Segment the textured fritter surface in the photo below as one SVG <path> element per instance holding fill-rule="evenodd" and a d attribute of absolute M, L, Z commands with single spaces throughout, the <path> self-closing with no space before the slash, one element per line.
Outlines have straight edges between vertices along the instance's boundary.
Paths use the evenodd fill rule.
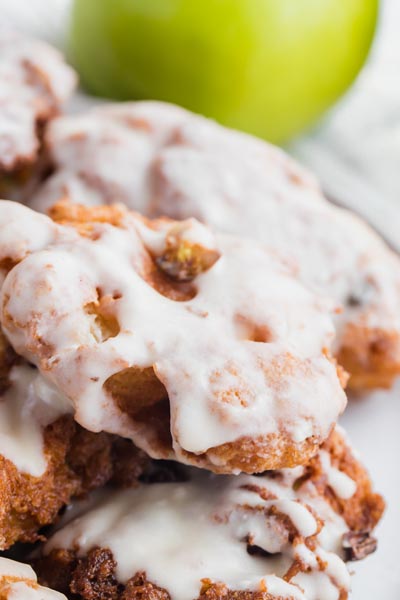
<path fill-rule="evenodd" d="M 376 541 L 371 534 L 384 509 L 384 501 L 373 490 L 367 472 L 352 452 L 341 431 L 335 430 L 308 466 L 270 472 L 257 476 L 217 477 L 188 469 L 182 473 L 187 479 L 179 484 L 179 473 L 172 473 L 170 479 L 156 475 L 151 484 L 144 484 L 135 490 L 101 497 L 88 510 L 78 511 L 79 519 L 66 524 L 52 536 L 35 565 L 41 582 L 63 592 L 69 597 L 84 600 L 106 599 L 115 600 L 163 600 L 179 597 L 240 600 L 305 599 L 317 597 L 321 600 L 334 598 L 346 600 L 350 581 L 343 561 L 363 559 L 376 548 Z M 238 574 L 244 572 L 245 582 Z"/>
<path fill-rule="evenodd" d="M 0 600 L 66 600 L 64 596 L 57 592 L 43 587 L 38 584 L 36 575 L 28 565 L 0 557 Z"/>
<path fill-rule="evenodd" d="M 127 437 L 154 458 L 171 458 L 222 473 L 244 471 L 249 473 L 304 464 L 326 439 L 347 401 L 342 386 L 346 378 L 329 353 L 334 336 L 332 304 L 304 287 L 293 272 L 264 247 L 249 240 L 214 233 L 193 219 L 180 222 L 166 219 L 148 220 L 122 206 L 89 207 L 62 202 L 52 210 L 53 220 L 16 203 L 0 202 L 0 258 L 5 278 L 1 289 L 0 316 L 2 327 L 16 352 L 37 366 L 43 378 L 65 396 L 78 422 L 89 431 L 105 431 Z"/>
<path fill-rule="evenodd" d="M 126 584 L 119 583 L 115 574 L 116 564 L 110 549 L 94 548 L 83 558 L 77 558 L 75 551 L 65 550 L 54 551 L 49 557 L 37 564 L 42 580 L 50 582 L 55 589 L 64 591 L 68 598 L 78 598 L 84 600 L 170 600 L 171 596 L 168 591 L 148 581 L 145 573 L 141 572 L 136 573 Z M 262 591 L 256 592 L 243 590 L 237 591 L 230 590 L 226 585 L 205 582 L 200 592 L 198 600 L 296 600 L 294 596 L 278 596 Z"/>
<path fill-rule="evenodd" d="M 54 391 L 43 386 L 43 381 L 37 371 L 14 352 L 0 328 L 0 550 L 5 550 L 17 542 L 33 542 L 40 538 L 40 529 L 54 522 L 61 508 L 68 504 L 72 498 L 85 495 L 90 491 L 109 482 L 119 487 L 128 487 L 135 484 L 149 462 L 147 456 L 136 448 L 130 441 L 104 433 L 91 433 L 79 426 L 69 414 L 65 414 L 64 404 L 58 409 L 50 404 L 60 402 Z"/>
<path fill-rule="evenodd" d="M 33 542 L 40 538 L 39 532 L 41 528 L 54 522 L 61 508 L 70 502 L 72 498 L 86 494 L 91 490 L 110 482 L 123 487 L 135 484 L 147 461 L 146 457 L 129 442 L 104 433 L 94 434 L 84 430 L 68 416 L 59 419 L 44 430 L 45 455 L 48 463 L 45 473 L 39 477 L 34 477 L 18 470 L 12 462 L 0 455 L 0 549 L 6 549 L 16 542 Z"/>
<path fill-rule="evenodd" d="M 76 78 L 72 69 L 65 64 L 61 55 L 55 49 L 40 41 L 31 39 L 0 26 L 0 103 L 1 107 L 0 122 L 0 197 L 14 197 L 19 198 L 23 191 L 26 196 L 37 181 L 39 162 L 43 162 L 42 149 L 43 135 L 46 124 L 59 113 L 62 105 L 68 98 L 74 89 Z"/>
<path fill-rule="evenodd" d="M 340 312 L 336 320 L 338 334 L 337 359 L 352 376 L 349 384 L 355 389 L 388 387 L 400 371 L 400 261 L 368 226 L 355 216 L 328 203 L 311 176 L 280 150 L 254 138 L 232 131 L 171 105 L 142 101 L 98 108 L 81 115 L 58 119 L 48 132 L 47 143 L 54 167 L 54 173 L 36 195 L 32 205 L 43 211 L 60 198 L 91 204 L 121 202 L 151 217 L 165 215 L 178 219 L 194 217 L 222 231 L 246 236 L 264 243 L 289 261 L 297 264 L 301 280 L 336 300 Z"/>

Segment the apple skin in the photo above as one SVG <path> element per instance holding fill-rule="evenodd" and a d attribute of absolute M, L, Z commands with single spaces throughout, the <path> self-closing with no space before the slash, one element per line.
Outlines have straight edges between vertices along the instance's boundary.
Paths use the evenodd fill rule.
<path fill-rule="evenodd" d="M 226 125 L 252 133 L 275 142 L 283 142 L 308 126 L 327 110 L 349 86 L 356 76 L 365 60 L 373 38 L 377 19 L 379 0 L 75 0 L 71 18 L 70 44 L 72 55 L 84 85 L 94 94 L 115 99 L 157 99 L 172 102 L 213 118 Z"/>

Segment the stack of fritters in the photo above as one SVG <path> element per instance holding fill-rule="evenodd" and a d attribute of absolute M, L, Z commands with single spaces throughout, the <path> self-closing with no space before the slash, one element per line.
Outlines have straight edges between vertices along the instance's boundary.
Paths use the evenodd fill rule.
<path fill-rule="evenodd" d="M 332 205 L 323 196 L 314 178 L 279 149 L 247 135 L 229 130 L 174 106 L 149 101 L 99 107 L 84 114 L 56 119 L 47 131 L 46 144 L 54 172 L 31 201 L 33 208 L 44 211 L 61 197 L 90 205 L 120 202 L 150 217 L 168 216 L 177 219 L 194 217 L 218 230 L 259 241 L 295 267 L 302 283 L 337 302 L 335 355 L 351 376 L 349 385 L 356 390 L 390 386 L 400 371 L 400 321 L 399 316 L 400 282 L 400 260 L 371 229 L 355 215 Z"/>
<path fill-rule="evenodd" d="M 351 586 L 346 561 L 362 559 L 377 548 L 372 533 L 385 507 L 336 422 L 346 405 L 346 380 L 357 390 L 389 385 L 400 370 L 400 261 L 358 218 L 327 203 L 312 178 L 277 149 L 166 104 L 140 103 L 96 109 L 85 115 L 52 118 L 66 94 L 48 104 L 50 87 L 23 78 L 14 64 L 25 65 L 9 49 L 0 59 L 16 92 L 16 112 L 2 115 L 16 134 L 16 147 L 35 173 L 29 180 L 31 209 L 16 202 L 0 201 L 0 548 L 8 551 L 17 542 L 40 542 L 29 557 L 46 589 L 39 587 L 30 569 L 3 558 L 0 567 L 0 598 L 14 598 L 58 597 L 54 588 L 71 599 L 148 600 L 346 600 Z M 30 41 L 36 69 L 44 73 L 53 50 Z M 73 76 L 60 61 L 52 74 L 62 90 L 70 89 Z M 29 104 L 30 112 L 30 135 L 24 120 Z"/>

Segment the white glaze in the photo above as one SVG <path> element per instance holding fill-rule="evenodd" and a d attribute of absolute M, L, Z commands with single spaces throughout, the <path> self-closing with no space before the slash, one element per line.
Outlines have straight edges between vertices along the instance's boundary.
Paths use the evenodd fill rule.
<path fill-rule="evenodd" d="M 189 600 L 198 596 L 202 578 L 224 583 L 231 589 L 260 590 L 265 585 L 268 591 L 283 598 L 300 598 L 304 600 L 339 600 L 339 588 L 349 590 L 349 574 L 343 560 L 333 552 L 340 552 L 341 538 L 347 527 L 343 520 L 317 492 L 312 482 L 305 483 L 297 493 L 293 489 L 293 483 L 304 472 L 303 468 L 277 471 L 274 478 L 241 475 L 236 477 L 215 476 L 196 470 L 189 471 L 192 477 L 191 482 L 147 485 L 138 489 L 119 492 L 102 492 L 93 506 L 56 532 L 45 546 L 45 555 L 55 548 L 77 548 L 82 556 L 96 546 L 110 549 L 117 564 L 116 574 L 119 581 L 125 583 L 139 571 L 145 571 L 149 581 L 167 589 L 174 600 Z M 293 544 L 288 542 L 288 534 L 282 521 L 267 512 L 272 507 L 280 514 L 287 516 L 297 531 Z M 287 583 L 282 578 L 295 558 L 301 561 L 305 572 L 295 576 Z M 308 506 L 324 521 L 324 527 L 318 535 L 315 550 L 310 550 L 304 542 L 317 532 L 317 521 Z M 250 538 L 254 544 L 275 555 L 267 557 L 251 556 L 246 549 L 246 540 Z M 266 500 L 246 486 L 255 486 L 278 498 Z M 325 570 L 320 571 L 317 556 L 327 563 Z"/>
<path fill-rule="evenodd" d="M 22 563 L 8 559 L 0 556 L 0 578 L 9 576 L 21 579 L 28 579 L 34 580 L 36 576 L 32 568 L 28 564 Z"/>
<path fill-rule="evenodd" d="M 0 596 L 6 600 L 66 600 L 65 596 L 57 592 L 38 585 L 36 575 L 31 567 L 25 564 L 14 561 L 6 558 L 0 557 Z"/>
<path fill-rule="evenodd" d="M 121 229 L 100 223 L 95 225 L 96 241 L 79 236 L 73 229 L 55 225 L 46 217 L 3 201 L 0 205 L 0 259 L 21 249 L 20 255 L 34 250 L 7 275 L 2 288 L 2 326 L 16 351 L 35 364 L 73 403 L 77 422 L 91 431 L 105 430 L 128 437 L 153 456 L 165 456 L 154 442 L 154 433 L 151 427 L 133 421 L 119 411 L 103 389 L 104 382 L 113 374 L 129 366 L 147 367 L 152 365 L 167 390 L 171 409 L 171 428 L 175 456 L 182 461 L 188 460 L 182 451 L 201 453 L 212 447 L 247 436 L 279 435 L 284 431 L 292 440 L 301 441 L 312 434 L 324 439 L 345 405 L 345 398 L 334 366 L 322 352 L 332 344 L 333 330 L 329 304 L 306 290 L 286 267 L 267 251 L 252 242 L 226 236 L 218 236 L 215 244 L 222 255 L 214 266 L 194 279 L 198 295 L 186 302 L 176 302 L 161 295 L 138 275 L 146 242 L 141 220 L 133 215 L 125 215 Z M 100 343 L 94 319 L 83 308 L 97 299 L 97 288 L 105 295 L 117 292 L 122 296 L 114 303 L 114 313 L 120 325 L 120 334 Z M 270 340 L 265 343 L 249 341 L 250 330 L 255 326 L 267 329 Z M 19 220 L 20 226 L 2 240 L 1 233 Z M 188 231 L 195 223 L 188 222 L 184 235 L 190 237 Z M 168 239 L 168 230 L 163 222 L 161 228 Z"/>
<path fill-rule="evenodd" d="M 347 474 L 332 466 L 331 462 L 331 458 L 328 452 L 322 450 L 319 455 L 322 467 L 327 477 L 328 484 L 339 498 L 347 500 L 351 498 L 356 491 L 356 484 Z"/>
<path fill-rule="evenodd" d="M 40 118 L 53 114 L 70 95 L 75 85 L 76 78 L 72 70 L 64 62 L 58 51 L 42 42 L 30 39 L 0 26 L 0 166 L 6 170 L 11 169 L 19 162 L 30 161 L 35 158 L 39 143 L 37 138 L 36 125 Z"/>
<path fill-rule="evenodd" d="M 10 386 L 0 399 L 0 455 L 11 461 L 19 471 L 23 472 L 35 477 L 40 477 L 45 472 L 47 465 L 43 444 L 43 429 L 49 424 L 55 421 L 61 416 L 71 411 L 71 403 L 57 391 L 36 369 L 26 365 L 12 367 L 9 377 Z"/>
<path fill-rule="evenodd" d="M 128 206 L 151 216 L 166 215 L 178 219 L 194 217 L 220 230 L 260 240 L 291 262 L 298 263 L 300 276 L 306 283 L 328 295 L 345 308 L 337 318 L 338 347 L 347 324 L 354 323 L 361 327 L 377 328 L 396 334 L 397 345 L 393 352 L 392 360 L 400 365 L 400 261 L 359 218 L 326 202 L 313 178 L 280 150 L 261 141 L 223 128 L 211 122 L 170 105 L 151 102 L 140 102 L 97 108 L 83 115 L 58 119 L 50 128 L 48 142 L 57 170 L 32 201 L 34 207 L 43 210 L 63 195 L 78 203 L 125 202 Z M 346 305 L 349 297 L 361 300 L 358 306 Z"/>

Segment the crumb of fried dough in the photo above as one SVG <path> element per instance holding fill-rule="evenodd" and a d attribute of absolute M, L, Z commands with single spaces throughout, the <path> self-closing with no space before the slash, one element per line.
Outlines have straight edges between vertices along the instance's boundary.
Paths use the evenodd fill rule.
<path fill-rule="evenodd" d="M 2 474 L 0 481 L 0 549 L 6 549 L 16 542 L 34 542 L 41 538 L 40 529 L 56 520 L 58 513 L 73 497 L 85 495 L 91 490 L 102 486 L 111 481 L 121 487 L 134 485 L 147 462 L 147 457 L 130 442 L 102 433 L 97 434 L 86 431 L 76 424 L 70 416 L 61 418 L 47 427 L 44 433 L 45 452 L 48 462 L 47 470 L 42 477 L 34 477 L 20 472 L 12 462 L 0 455 L 0 470 Z"/>

